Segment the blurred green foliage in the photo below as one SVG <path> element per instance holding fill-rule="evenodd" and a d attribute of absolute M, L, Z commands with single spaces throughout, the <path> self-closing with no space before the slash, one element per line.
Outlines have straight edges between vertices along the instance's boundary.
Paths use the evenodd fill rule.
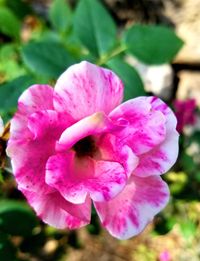
<path fill-rule="evenodd" d="M 9 113 L 15 109 L 17 99 L 22 91 L 32 83 L 52 83 L 69 66 L 82 60 L 87 60 L 112 69 L 123 79 L 125 86 L 125 99 L 129 99 L 141 95 L 145 94 L 142 81 L 135 69 L 126 63 L 125 58 L 127 54 L 134 54 L 137 58 L 146 63 L 155 64 L 166 62 L 170 62 L 182 46 L 182 42 L 171 29 L 159 26 L 146 26 L 134 25 L 120 33 L 118 32 L 116 23 L 100 1 L 96 0 L 79 0 L 75 10 L 72 10 L 65 0 L 56 0 L 52 2 L 45 16 L 41 16 L 36 13 L 28 3 L 22 0 L 16 1 L 5 1 L 0 2 L 0 31 L 1 35 L 0 42 L 0 96 L 3 97 L 3 105 L 0 105 L 0 112 L 5 118 L 9 106 Z M 161 37 L 164 41 L 159 41 Z"/>

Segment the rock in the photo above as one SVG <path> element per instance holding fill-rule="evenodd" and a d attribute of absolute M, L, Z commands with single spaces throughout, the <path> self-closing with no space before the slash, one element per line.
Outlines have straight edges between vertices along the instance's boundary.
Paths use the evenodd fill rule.
<path fill-rule="evenodd" d="M 165 9 L 164 13 L 172 22 L 175 25 L 176 31 L 180 38 L 182 38 L 185 44 L 177 56 L 174 62 L 181 63 L 200 63 L 200 44 L 199 46 L 200 38 L 200 0 L 173 0 L 171 1 L 165 1 Z"/>
<path fill-rule="evenodd" d="M 178 76 L 180 80 L 178 85 L 178 89 L 176 97 L 178 99 L 183 100 L 191 98 L 194 98 L 196 101 L 198 107 L 200 108 L 200 73 L 198 72 L 184 71 L 180 71 L 178 74 Z"/>

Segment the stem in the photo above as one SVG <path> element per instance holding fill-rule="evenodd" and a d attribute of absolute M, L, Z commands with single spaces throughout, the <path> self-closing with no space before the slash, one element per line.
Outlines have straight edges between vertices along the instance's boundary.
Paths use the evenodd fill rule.
<path fill-rule="evenodd" d="M 106 63 L 107 63 L 107 61 L 121 53 L 122 53 L 128 48 L 124 45 L 120 46 L 114 50 L 114 51 L 109 54 L 107 54 L 99 58 L 101 59 L 97 60 L 96 64 L 100 66 Z"/>

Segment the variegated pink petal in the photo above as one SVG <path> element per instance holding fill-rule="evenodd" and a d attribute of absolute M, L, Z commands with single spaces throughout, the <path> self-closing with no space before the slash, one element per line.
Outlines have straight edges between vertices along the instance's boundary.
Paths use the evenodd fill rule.
<path fill-rule="evenodd" d="M 40 194 L 36 192 L 31 192 L 26 190 L 22 190 L 27 199 L 29 203 L 33 208 L 39 217 L 46 223 L 59 229 L 67 228 L 72 229 L 79 228 L 86 225 L 90 223 L 91 207 L 91 202 L 89 198 L 82 204 L 76 205 L 66 201 L 58 192 L 53 192 L 49 194 Z"/>
<path fill-rule="evenodd" d="M 120 104 L 123 98 L 123 85 L 120 79 L 111 71 L 107 69 L 104 69 L 88 62 L 84 62 L 86 61 L 76 64 L 68 68 L 60 77 L 57 82 L 55 86 L 54 105 L 56 109 L 61 112 L 66 112 L 70 114 L 74 119 L 79 120 L 96 112 L 101 111 L 107 114 L 112 110 L 118 105 Z"/>
<path fill-rule="evenodd" d="M 166 133 L 166 127 L 165 125 L 166 121 L 165 117 L 162 112 L 158 110 L 154 110 L 151 105 L 147 98 L 148 97 L 140 97 L 128 101 L 122 104 L 112 111 L 109 116 L 114 122 L 123 121 L 125 122 L 126 127 L 117 133 L 116 132 L 117 137 L 131 148 L 136 155 L 139 155 L 147 152 L 164 141 Z"/>
<path fill-rule="evenodd" d="M 65 199 L 73 203 L 77 204 L 83 203 L 88 193 L 92 199 L 98 201 L 105 201 L 109 200 L 114 197 L 123 189 L 125 185 L 127 180 L 127 176 L 124 169 L 121 164 L 117 162 L 103 161 L 96 161 L 89 157 L 80 158 L 76 156 L 75 152 L 71 151 L 71 152 L 60 153 L 49 158 L 46 168 L 46 182 L 51 186 L 59 191 Z"/>
<path fill-rule="evenodd" d="M 47 138 L 48 139 L 52 139 L 55 143 L 58 138 L 59 138 L 61 134 L 65 129 L 65 128 L 69 126 L 73 123 L 73 119 L 70 119 L 68 115 L 57 113 L 56 111 L 52 110 L 46 110 L 42 111 L 42 110 L 37 112 L 30 115 L 28 119 L 28 123 L 27 125 L 29 129 L 33 135 L 33 139 L 42 139 L 42 138 L 46 139 L 45 142 L 48 142 Z"/>
<path fill-rule="evenodd" d="M 140 178 L 135 176 L 131 176 L 129 182 L 123 191 L 115 198 L 108 202 L 95 202 L 94 204 L 101 221 L 104 227 L 108 230 L 110 234 L 117 238 L 122 239 L 127 239 L 140 233 L 145 227 L 162 208 L 167 204 L 169 197 L 169 192 L 167 184 L 158 176 L 153 176 L 145 178 Z"/>
<path fill-rule="evenodd" d="M 23 92 L 18 101 L 18 108 L 21 113 L 23 112 L 24 114 L 29 115 L 40 110 L 53 109 L 53 89 L 51 86 L 47 85 L 32 85 L 32 86 L 27 89 L 27 90 Z"/>
<path fill-rule="evenodd" d="M 61 135 L 56 147 L 58 152 L 60 152 L 65 151 L 69 149 L 79 141 L 86 137 L 92 136 L 104 133 L 104 132 L 108 132 L 123 128 L 118 124 L 119 125 L 114 125 L 110 119 L 103 113 L 102 112 L 98 112 L 96 113 L 95 113 L 90 116 L 84 118 L 66 129 Z"/>
<path fill-rule="evenodd" d="M 176 130 L 175 129 L 168 132 L 167 130 L 167 133 L 165 141 L 161 144 L 146 154 L 140 155 L 140 159 L 139 163 L 137 167 L 134 171 L 133 174 L 141 177 L 145 177 L 153 175 L 160 175 L 168 171 L 173 165 L 176 161 L 178 156 L 178 140 L 179 136 Z"/>
<path fill-rule="evenodd" d="M 147 153 L 140 155 L 140 161 L 137 167 L 134 171 L 134 175 L 138 176 L 143 177 L 154 175 L 160 175 L 168 171 L 173 165 L 175 163 L 178 156 L 178 143 L 179 135 L 177 131 L 176 132 L 176 127 L 177 121 L 175 116 L 171 109 L 163 102 L 159 99 L 155 97 L 149 97 L 148 100 L 150 102 L 153 109 L 162 111 L 162 112 L 166 118 L 166 136 L 164 141 L 153 149 Z"/>
<path fill-rule="evenodd" d="M 97 142 L 97 146 L 99 149 L 100 156 L 102 160 L 118 162 L 123 166 L 128 177 L 129 177 L 135 168 L 137 167 L 139 160 L 138 158 L 128 146 L 123 144 L 114 134 L 106 134 L 101 136 Z"/>
<path fill-rule="evenodd" d="M 53 108 L 53 88 L 47 85 L 33 85 L 23 92 L 18 101 L 18 109 L 15 115 L 11 121 L 10 134 L 10 141 L 15 140 L 20 141 L 20 140 L 24 141 L 24 139 L 28 139 L 32 137 L 32 135 L 27 127 L 28 121 L 28 117 L 33 113 L 42 110 L 52 110 Z"/>
<path fill-rule="evenodd" d="M 61 115 L 51 110 L 46 110 L 42 111 L 39 111 L 30 115 L 27 120 L 27 125 L 25 130 L 21 130 L 21 135 L 23 137 L 24 131 L 29 134 L 29 137 L 25 136 L 23 139 L 21 138 L 18 139 L 13 130 L 12 134 L 8 144 L 7 152 L 11 159 L 12 164 L 13 172 L 16 178 L 19 188 L 28 189 L 39 193 L 44 191 L 48 192 L 51 188 L 45 184 L 45 166 L 47 161 L 49 157 L 55 153 L 55 144 L 58 139 L 60 135 L 67 126 L 68 122 L 67 121 L 68 117 L 64 115 Z M 17 122 L 20 126 L 21 121 Z M 21 128 L 24 127 L 22 122 Z"/>
<path fill-rule="evenodd" d="M 160 99 L 158 97 L 152 96 L 150 97 L 146 97 L 148 104 L 149 102 L 153 110 L 160 111 L 165 115 L 166 119 L 166 123 L 169 128 L 171 129 L 175 129 L 177 124 L 177 120 L 174 113 L 172 111 L 169 106 Z"/>

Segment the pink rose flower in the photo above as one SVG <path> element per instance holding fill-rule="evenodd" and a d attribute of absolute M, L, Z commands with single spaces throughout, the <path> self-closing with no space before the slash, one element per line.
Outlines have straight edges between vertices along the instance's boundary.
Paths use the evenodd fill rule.
<path fill-rule="evenodd" d="M 160 253 L 159 257 L 159 261 L 170 261 L 171 259 L 169 251 L 165 250 L 164 251 Z"/>
<path fill-rule="evenodd" d="M 120 105 L 123 99 L 123 83 L 112 71 L 99 67 L 88 62 L 82 62 L 68 68 L 59 78 L 54 89 L 47 85 L 34 85 L 27 89 L 21 96 L 18 103 L 18 110 L 11 122 L 11 135 L 8 146 L 7 151 L 12 160 L 13 171 L 19 188 L 23 193 L 40 218 L 45 222 L 60 229 L 67 228 L 72 229 L 81 227 L 90 223 L 91 207 L 92 201 L 103 225 L 112 235 L 120 239 L 127 239 L 139 233 L 168 202 L 169 192 L 167 184 L 161 179 L 160 175 L 167 171 L 175 162 L 178 154 L 178 134 L 176 130 L 176 119 L 170 108 L 157 97 L 141 97 L 130 100 Z"/>
<path fill-rule="evenodd" d="M 196 122 L 196 114 L 195 116 L 196 103 L 195 99 L 189 99 L 184 101 L 180 100 L 175 100 L 174 105 L 175 110 L 175 114 L 177 118 L 177 131 L 180 133 L 182 133 L 185 126 L 188 125 L 194 125 Z"/>

